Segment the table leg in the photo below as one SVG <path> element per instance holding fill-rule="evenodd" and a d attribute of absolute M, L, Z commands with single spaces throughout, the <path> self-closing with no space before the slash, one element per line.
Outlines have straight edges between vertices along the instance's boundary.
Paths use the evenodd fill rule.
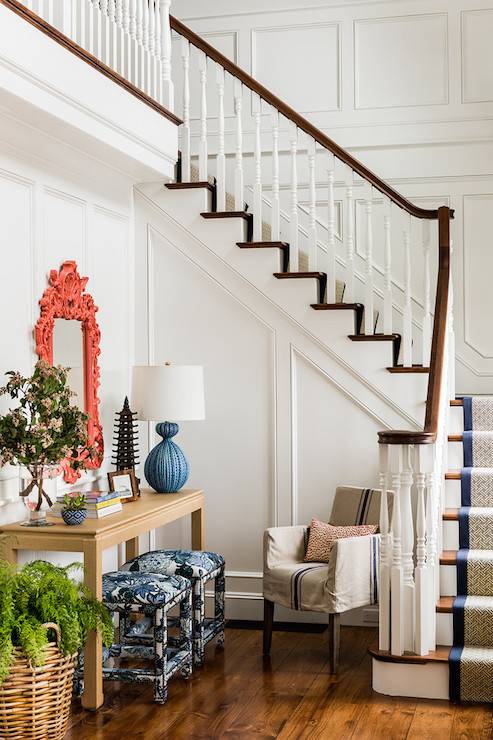
<path fill-rule="evenodd" d="M 88 636 L 85 648 L 84 667 L 84 692 L 82 696 L 82 704 L 85 709 L 97 710 L 104 702 L 102 673 L 102 640 L 100 635 L 92 630 Z M 96 541 L 89 541 L 84 543 L 84 583 L 94 594 L 96 598 L 101 599 L 102 595 L 102 552 Z"/>
<path fill-rule="evenodd" d="M 0 547 L 0 551 L 5 560 L 9 562 L 14 565 L 18 564 L 17 563 L 17 550 L 15 547 L 15 537 L 7 535 L 1 539 Z"/>
<path fill-rule="evenodd" d="M 191 539 L 192 549 L 197 550 L 203 550 L 205 547 L 205 534 L 204 511 L 202 504 L 200 508 L 192 512 L 191 517 Z"/>
<path fill-rule="evenodd" d="M 125 555 L 127 561 L 133 559 L 139 555 L 139 537 L 135 537 L 125 542 Z"/>

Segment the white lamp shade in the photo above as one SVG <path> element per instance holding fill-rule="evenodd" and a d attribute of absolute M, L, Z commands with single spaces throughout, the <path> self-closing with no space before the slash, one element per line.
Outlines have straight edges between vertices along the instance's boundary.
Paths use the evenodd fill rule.
<path fill-rule="evenodd" d="M 205 412 L 203 370 L 202 366 L 183 366 L 167 364 L 156 366 L 134 366 L 132 376 L 131 408 L 137 413 L 139 420 L 156 421 L 178 421 L 201 420 L 205 419 Z"/>

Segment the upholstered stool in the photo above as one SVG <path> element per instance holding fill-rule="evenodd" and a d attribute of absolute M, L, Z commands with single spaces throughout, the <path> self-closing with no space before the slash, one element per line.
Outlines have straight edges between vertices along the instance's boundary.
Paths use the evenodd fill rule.
<path fill-rule="evenodd" d="M 225 562 L 222 556 L 212 552 L 188 550 L 159 550 L 140 555 L 123 565 L 123 569 L 135 573 L 144 573 L 148 572 L 161 573 L 169 576 L 176 575 L 185 577 L 191 581 L 193 586 L 193 643 L 194 665 L 199 666 L 203 664 L 205 645 L 217 636 L 219 646 L 224 645 L 224 602 L 225 580 L 224 574 Z M 215 579 L 215 597 L 214 618 L 205 618 L 205 587 L 207 583 Z"/>
<path fill-rule="evenodd" d="M 192 669 L 192 591 L 190 581 L 178 575 L 169 576 L 153 573 L 138 573 L 126 571 L 117 571 L 103 575 L 103 601 L 110 611 L 120 613 L 120 643 L 112 645 L 109 651 L 109 657 L 141 658 L 154 660 L 154 669 L 137 668 L 103 667 L 103 677 L 107 679 L 133 681 L 154 681 L 154 702 L 163 703 L 167 700 L 167 681 L 179 671 L 186 677 L 190 676 Z M 147 617 L 152 617 L 152 635 L 132 635 L 132 630 L 128 628 L 128 619 L 131 613 L 145 613 Z M 178 604 L 180 609 L 180 633 L 177 639 L 168 638 L 168 612 Z"/>

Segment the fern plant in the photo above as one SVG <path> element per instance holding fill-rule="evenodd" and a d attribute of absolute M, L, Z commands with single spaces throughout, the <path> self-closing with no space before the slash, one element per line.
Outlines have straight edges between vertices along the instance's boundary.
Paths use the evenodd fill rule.
<path fill-rule="evenodd" d="M 65 655 L 75 654 L 84 645 L 88 632 L 92 630 L 100 631 L 105 644 L 111 644 L 113 637 L 113 624 L 109 611 L 85 586 L 72 578 L 71 573 L 82 566 L 77 563 L 62 568 L 43 561 L 36 561 L 27 564 L 19 570 L 4 560 L 0 560 L 0 686 L 9 674 L 13 658 L 13 647 L 20 647 L 33 666 L 43 665 L 45 658 L 45 647 L 53 636 L 42 624 L 52 621 L 59 626 L 61 633 L 60 650 Z"/>

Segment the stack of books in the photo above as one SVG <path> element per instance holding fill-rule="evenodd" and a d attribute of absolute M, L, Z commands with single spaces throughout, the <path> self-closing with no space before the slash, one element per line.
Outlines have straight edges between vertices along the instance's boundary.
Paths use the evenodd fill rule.
<path fill-rule="evenodd" d="M 87 518 L 100 518 L 122 511 L 121 497 L 119 492 L 112 492 L 92 491 L 85 494 L 86 500 Z M 64 496 L 62 495 L 57 497 L 57 501 L 52 507 L 50 512 L 53 516 L 57 516 L 61 517 L 61 512 L 64 505 L 63 500 Z"/>

